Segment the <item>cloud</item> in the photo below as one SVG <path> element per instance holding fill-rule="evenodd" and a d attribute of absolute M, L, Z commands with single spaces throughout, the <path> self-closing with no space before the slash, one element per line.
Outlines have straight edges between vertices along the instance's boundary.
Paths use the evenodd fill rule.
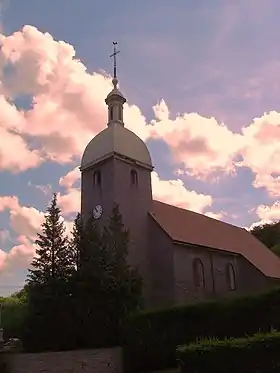
<path fill-rule="evenodd" d="M 81 202 L 80 189 L 76 188 L 68 188 L 66 194 L 58 194 L 58 204 L 62 211 L 64 215 L 68 215 L 73 213 L 77 214 L 80 210 Z"/>
<path fill-rule="evenodd" d="M 280 220 L 280 201 L 277 201 L 270 206 L 266 205 L 261 205 L 257 207 L 256 212 L 258 216 L 262 219 L 267 220 Z"/>
<path fill-rule="evenodd" d="M 209 195 L 199 194 L 194 191 L 188 190 L 184 185 L 183 181 L 179 179 L 171 180 L 161 180 L 159 176 L 156 172 L 152 172 L 152 181 L 153 195 L 154 199 L 171 204 L 178 207 L 182 207 L 194 211 L 198 212 L 202 212 L 206 207 L 211 206 L 212 202 L 212 197 Z"/>
<path fill-rule="evenodd" d="M 42 223 L 44 219 L 44 214 L 33 207 L 29 207 L 21 206 L 16 196 L 2 196 L 0 199 L 0 211 L 8 210 L 10 215 L 10 224 L 12 228 L 15 232 L 21 236 L 24 236 L 31 240 L 35 239 L 37 232 L 40 232 Z"/>
<path fill-rule="evenodd" d="M 203 214 L 211 218 L 218 220 L 222 220 L 222 218 L 224 218 L 227 214 L 224 212 L 216 212 L 218 213 L 210 212 L 206 212 Z"/>
<path fill-rule="evenodd" d="M 42 225 L 44 221 L 44 213 L 34 208 L 20 205 L 18 198 L 15 196 L 2 196 L 0 199 L 0 212 L 8 211 L 10 216 L 10 225 L 11 227 L 17 235 L 17 244 L 8 251 L 6 251 L 0 248 L 0 275 L 2 275 L 1 271 L 9 272 L 19 268 L 26 269 L 29 265 L 35 253 L 36 247 L 34 242 L 37 237 L 37 233 L 41 233 Z M 62 217 L 64 221 L 67 235 L 69 235 L 73 227 L 73 223 L 66 220 Z M 1 245 L 4 245 L 3 240 Z"/>
<path fill-rule="evenodd" d="M 4 170 L 8 170 L 14 172 L 24 171 L 30 168 L 33 168 L 39 165 L 43 161 L 37 151 L 31 151 L 27 145 L 24 141 L 20 136 L 5 129 L 0 127 L 0 136 L 1 140 L 0 145 L 0 169 Z"/>
<path fill-rule="evenodd" d="M 81 199 L 80 190 L 80 186 L 74 187 L 75 182 L 80 182 L 80 171 L 78 166 L 59 179 L 59 185 L 65 188 L 65 194 L 58 193 L 57 197 L 58 203 L 64 215 L 66 215 L 74 213 L 78 213 L 80 211 Z"/>
<path fill-rule="evenodd" d="M 254 209 L 257 215 L 260 219 L 260 220 L 253 223 L 252 223 L 250 227 L 245 227 L 245 229 L 250 230 L 256 227 L 265 225 L 266 224 L 270 224 L 276 221 L 280 221 L 280 201 L 276 201 L 271 205 L 263 205 L 265 204 L 260 205 L 255 209 Z"/>
<path fill-rule="evenodd" d="M 5 244 L 7 240 L 8 242 L 10 239 L 10 234 L 9 230 L 5 229 L 0 229 L 0 245 Z"/>
<path fill-rule="evenodd" d="M 101 130 L 106 122 L 106 106 L 104 100 L 106 96 L 112 88 L 111 77 L 97 73 L 89 74 L 82 62 L 75 58 L 75 50 L 70 44 L 60 41 L 55 41 L 49 33 L 42 33 L 33 26 L 24 26 L 22 30 L 8 36 L 2 36 L 2 46 L 1 55 L 2 65 L 9 64 L 12 68 L 12 73 L 3 76 L 3 85 L 6 96 L 15 97 L 21 94 L 27 94 L 33 97 L 32 107 L 24 111 L 17 112 L 14 107 L 10 111 L 14 116 L 18 115 L 16 129 L 20 134 L 30 136 L 36 139 L 36 144 L 40 152 L 41 157 L 62 163 L 71 162 L 75 157 L 79 157 L 90 139 Z M 133 122 L 133 128 L 140 123 L 144 127 L 145 119 L 138 108 L 134 105 L 130 106 L 125 104 L 125 117 Z M 9 123 L 3 118 L 3 126 L 9 127 Z M 3 103 L 8 103 L 2 98 Z"/>
<path fill-rule="evenodd" d="M 68 189 L 72 188 L 75 183 L 80 179 L 80 171 L 79 167 L 77 167 L 72 170 L 68 172 L 65 176 L 62 176 L 59 180 L 59 185 L 64 187 L 67 189 Z"/>
<path fill-rule="evenodd" d="M 245 139 L 243 149 L 242 147 L 241 152 L 243 159 L 239 164 L 239 166 L 250 168 L 255 175 L 255 179 L 252 185 L 256 188 L 264 187 L 272 197 L 280 196 L 280 179 L 279 174 L 280 152 L 280 112 L 272 111 L 264 114 L 262 117 L 255 118 L 249 126 L 243 128 L 242 132 Z"/>
<path fill-rule="evenodd" d="M 263 226 L 267 224 L 270 224 L 274 221 L 270 220 L 262 219 L 259 221 L 255 222 L 250 225 L 250 227 L 242 227 L 245 229 L 249 231 L 257 227 L 259 227 Z"/>
<path fill-rule="evenodd" d="M 49 184 L 45 185 L 40 185 L 32 184 L 32 183 L 30 180 L 28 183 L 28 186 L 33 187 L 41 192 L 45 195 L 47 196 L 51 194 L 52 188 L 53 187 Z"/>
<path fill-rule="evenodd" d="M 17 172 L 38 166 L 48 160 L 61 163 L 77 162 L 89 140 L 101 130 L 106 122 L 107 111 L 104 99 L 112 87 L 111 77 L 105 74 L 89 73 L 83 63 L 77 59 L 72 45 L 62 41 L 57 41 L 48 33 L 43 33 L 31 26 L 24 26 L 20 31 L 8 36 L 1 35 L 0 71 L 2 78 L 2 86 L 0 90 L 0 136 L 6 140 L 0 143 L 0 168 Z M 170 149 L 174 163 L 186 174 L 205 180 L 211 178 L 215 180 L 217 174 L 221 175 L 234 174 L 236 166 L 236 159 L 240 156 L 244 157 L 237 165 L 251 168 L 257 175 L 254 187 L 266 186 L 271 193 L 277 193 L 278 183 L 269 172 L 263 172 L 266 165 L 274 173 L 278 162 L 278 145 L 276 141 L 278 134 L 279 113 L 272 112 L 254 120 L 248 127 L 244 127 L 241 134 L 232 132 L 225 124 L 217 122 L 216 118 L 207 118 L 195 113 L 177 114 L 173 120 L 166 101 L 162 100 L 153 107 L 154 119 L 149 123 L 136 105 L 125 104 L 124 115 L 126 125 L 143 139 L 164 140 Z M 13 98 L 25 93 L 32 97 L 32 106 L 23 110 L 17 109 L 12 103 Z M 260 160 L 259 151 L 260 145 L 267 154 Z M 3 68 L 7 65 L 11 67 L 11 72 L 3 75 Z M 11 150 L 17 148 L 17 153 Z M 272 140 L 273 146 L 269 147 Z"/>
<path fill-rule="evenodd" d="M 11 131 L 11 122 L 15 133 L 11 134 L 13 141 L 22 141 L 20 153 L 26 151 L 25 160 L 18 156 L 13 162 L 5 160 L 7 152 L 3 151 L 2 168 L 20 170 L 34 167 L 47 160 L 63 163 L 72 162 L 79 158 L 89 140 L 103 128 L 106 121 L 107 111 L 104 99 L 112 87 L 110 76 L 95 73 L 90 74 L 83 63 L 76 58 L 74 49 L 70 44 L 56 40 L 48 33 L 43 33 L 31 26 L 24 26 L 21 30 L 9 36 L 2 35 L 1 40 L 2 47 L 0 58 L 2 68 L 7 64 L 12 67 L 11 73 L 2 75 L 2 97 L 0 104 L 5 110 L 6 115 L 0 114 L 0 125 L 7 131 Z M 124 115 L 126 125 L 143 139 L 163 139 L 169 146 L 175 162 L 182 164 L 189 174 L 202 179 L 218 171 L 229 173 L 234 171 L 234 160 L 243 136 L 231 132 L 225 125 L 219 123 L 213 118 L 205 118 L 196 113 L 186 113 L 176 116 L 174 120 L 170 120 L 170 110 L 163 99 L 154 108 L 155 119 L 149 123 L 136 105 L 125 104 Z M 17 110 L 9 101 L 21 94 L 29 94 L 32 98 L 32 106 L 24 110 Z M 32 144 L 32 149 L 27 145 L 26 136 Z M 15 165 L 16 160 L 19 164 Z"/>
<path fill-rule="evenodd" d="M 7 252 L 0 249 L 0 276 L 2 276 L 2 271 L 6 272 L 17 269 L 26 269 L 29 265 L 35 253 L 35 245 L 30 242 L 27 240 L 22 244 L 17 245 Z"/>
<path fill-rule="evenodd" d="M 154 139 L 163 139 L 169 146 L 175 162 L 183 165 L 188 174 L 197 178 L 205 179 L 210 175 L 221 171 L 227 174 L 234 172 L 235 167 L 234 160 L 243 142 L 242 135 L 231 132 L 224 124 L 220 124 L 213 118 L 205 118 L 196 113 L 185 113 L 181 115 L 177 115 L 173 121 L 169 117 L 169 109 L 163 100 L 153 107 L 156 120 L 152 120 L 151 124 L 148 128 L 150 137 Z"/>

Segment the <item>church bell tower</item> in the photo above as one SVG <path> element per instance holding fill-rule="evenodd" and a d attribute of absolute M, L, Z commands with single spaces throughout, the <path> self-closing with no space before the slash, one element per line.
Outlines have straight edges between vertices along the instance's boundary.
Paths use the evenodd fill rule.
<path fill-rule="evenodd" d="M 143 280 L 144 286 L 144 297 L 148 298 L 150 276 L 148 254 L 148 213 L 152 206 L 151 172 L 153 168 L 149 152 L 144 142 L 135 134 L 124 126 L 123 117 L 123 107 L 126 101 L 119 89 L 116 68 L 116 55 L 120 52 L 115 49 L 117 43 L 114 43 L 114 51 L 111 56 L 114 60 L 113 88 L 105 100 L 108 107 L 108 120 L 107 127 L 92 139 L 87 146 L 83 154 L 81 164 L 81 213 L 84 221 L 93 216 L 101 226 L 107 223 L 115 203 L 119 205 L 125 227 L 130 231 L 130 243 L 128 257 L 129 264 L 137 268 Z"/>

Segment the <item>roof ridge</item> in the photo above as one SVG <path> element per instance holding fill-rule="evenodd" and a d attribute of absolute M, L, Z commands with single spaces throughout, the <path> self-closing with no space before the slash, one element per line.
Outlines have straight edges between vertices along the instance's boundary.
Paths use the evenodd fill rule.
<path fill-rule="evenodd" d="M 235 228 L 237 228 L 247 231 L 241 227 L 224 221 L 217 219 L 208 216 L 203 213 L 201 213 L 191 210 L 182 207 L 171 205 L 171 204 L 156 200 L 153 200 L 153 202 L 159 203 L 170 207 L 175 209 L 182 210 L 182 211 L 194 214 L 205 217 L 205 218 L 210 220 L 211 221 L 217 221 L 217 222 L 231 226 Z"/>

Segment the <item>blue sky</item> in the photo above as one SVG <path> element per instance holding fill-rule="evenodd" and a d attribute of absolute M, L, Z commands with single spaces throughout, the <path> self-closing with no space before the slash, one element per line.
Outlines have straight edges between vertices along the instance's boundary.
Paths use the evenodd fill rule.
<path fill-rule="evenodd" d="M 196 1 L 181 0 L 123 1 L 63 0 L 55 2 L 32 0 L 12 0 L 2 2 L 1 13 L 2 32 L 6 37 L 0 62 L 2 84 L 1 93 L 5 99 L 5 109 L 13 102 L 18 113 L 31 112 L 34 102 L 41 101 L 35 115 L 26 116 L 22 126 L 9 121 L 0 107 L 0 125 L 10 134 L 17 134 L 30 150 L 44 150 L 44 156 L 40 153 L 40 163 L 23 167 L 24 159 L 17 148 L 9 156 L 0 142 L 0 233 L 0 294 L 12 291 L 22 283 L 27 263 L 34 248 L 32 232 L 37 229 L 40 219 L 53 190 L 59 192 L 65 220 L 72 221 L 79 196 L 77 174 L 73 186 L 58 181 L 78 166 L 84 144 L 75 145 L 71 162 L 62 157 L 57 146 L 53 145 L 55 131 L 46 135 L 48 119 L 43 103 L 63 99 L 63 115 L 82 119 L 85 123 L 80 127 L 69 122 L 69 153 L 71 153 L 71 134 L 76 137 L 85 133 L 88 140 L 106 125 L 106 113 L 103 102 L 110 83 L 104 74 L 112 74 L 112 62 L 109 57 L 112 50 L 111 42 L 117 39 L 121 52 L 118 58 L 118 73 L 122 90 L 128 100 L 127 117 L 128 126 L 143 137 L 151 151 L 156 173 L 153 180 L 155 198 L 208 214 L 234 224 L 248 227 L 255 222 L 280 219 L 277 166 L 280 152 L 277 141 L 279 135 L 280 111 L 280 50 L 278 46 L 280 4 L 278 0 L 228 0 Z M 87 69 L 80 81 L 65 69 L 53 68 L 52 75 L 61 77 L 47 83 L 39 82 L 43 63 L 58 64 L 50 44 L 39 43 L 37 35 L 51 34 L 55 46 L 59 40 L 73 46 L 77 58 Z M 79 109 L 77 102 L 82 93 L 75 96 L 75 112 L 65 103 L 67 80 L 71 81 L 71 93 L 79 86 L 85 97 L 92 97 L 92 106 L 88 99 Z M 57 120 L 57 132 L 67 127 L 56 112 L 51 123 Z M 26 24 L 32 26 L 29 36 L 18 42 Z M 92 72 L 100 74 L 100 81 L 87 79 Z M 12 51 L 22 56 L 16 62 L 12 61 Z M 18 153 L 18 159 L 11 162 L 5 159 Z M 181 120 L 183 114 L 198 113 Z M 21 49 L 31 40 L 28 51 Z M 75 199 L 75 206 L 69 206 L 69 201 Z M 156 110 L 166 113 L 160 118 Z M 221 129 L 223 123 L 228 132 Z M 63 82 L 57 87 L 55 81 Z M 67 60 L 67 67 L 73 62 Z"/>

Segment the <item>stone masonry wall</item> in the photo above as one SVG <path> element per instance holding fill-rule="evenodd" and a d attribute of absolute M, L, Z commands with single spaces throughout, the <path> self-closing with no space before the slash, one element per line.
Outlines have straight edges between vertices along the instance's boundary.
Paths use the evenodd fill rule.
<path fill-rule="evenodd" d="M 32 354 L 11 354 L 11 366 L 12 368 L 11 373 L 95 373 L 122 373 L 121 354 L 121 348 L 113 348 L 111 349 L 89 350 L 58 352 L 51 352 Z"/>

